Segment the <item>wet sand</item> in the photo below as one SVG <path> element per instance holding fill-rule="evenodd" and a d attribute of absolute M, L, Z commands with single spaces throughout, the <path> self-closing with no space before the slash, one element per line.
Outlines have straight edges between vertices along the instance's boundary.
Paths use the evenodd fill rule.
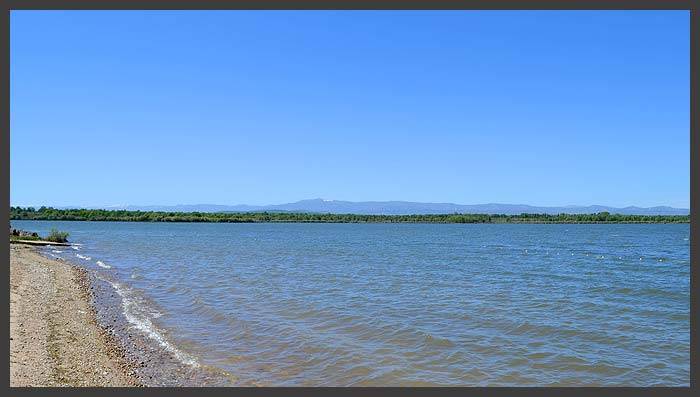
<path fill-rule="evenodd" d="M 140 386 L 139 382 L 134 374 L 134 366 L 126 359 L 122 347 L 96 322 L 96 313 L 91 304 L 91 290 L 86 271 L 60 261 L 48 259 L 38 254 L 33 247 L 11 243 L 10 248 L 10 387 L 35 386 Z"/>
<path fill-rule="evenodd" d="M 37 247 L 21 244 L 10 244 L 10 386 L 229 386 L 238 384 L 236 377 L 220 369 L 198 364 L 193 366 L 182 362 L 177 356 L 129 322 L 124 313 L 124 300 L 109 282 L 87 269 L 59 258 L 53 259 L 43 256 Z"/>

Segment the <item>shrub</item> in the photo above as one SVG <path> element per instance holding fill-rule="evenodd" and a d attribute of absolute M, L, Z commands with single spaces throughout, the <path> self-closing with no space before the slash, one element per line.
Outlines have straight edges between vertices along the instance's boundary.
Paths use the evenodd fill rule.
<path fill-rule="evenodd" d="M 59 231 L 53 228 L 47 238 L 48 241 L 55 242 L 63 243 L 67 242 L 67 238 L 69 234 L 66 232 Z"/>
<path fill-rule="evenodd" d="M 41 238 L 37 236 L 31 236 L 33 235 L 27 236 L 21 236 L 10 234 L 10 241 L 20 241 L 33 240 L 31 241 L 41 240 Z"/>

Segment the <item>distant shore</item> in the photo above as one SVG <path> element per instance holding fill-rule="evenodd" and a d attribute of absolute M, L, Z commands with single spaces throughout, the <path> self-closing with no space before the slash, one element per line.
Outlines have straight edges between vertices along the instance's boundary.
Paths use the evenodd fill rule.
<path fill-rule="evenodd" d="M 80 209 L 57 209 L 43 207 L 37 210 L 32 208 L 11 207 L 10 220 L 49 220 L 72 221 L 115 221 L 138 222 L 201 222 L 224 223 L 392 223 L 480 223 L 503 224 L 566 224 L 623 223 L 690 223 L 690 215 L 627 215 L 604 212 L 593 214 L 522 214 L 516 215 L 494 214 L 425 214 L 403 215 L 375 215 L 316 213 L 266 212 L 220 212 L 216 213 L 202 212 L 172 212 Z"/>
<path fill-rule="evenodd" d="M 33 247 L 13 243 L 10 247 L 10 387 L 35 386 L 139 386 L 139 382 L 132 374 L 132 366 L 124 356 L 118 344 L 97 324 L 94 310 L 90 302 L 90 288 L 85 272 L 64 262 L 45 258 L 37 253 Z"/>

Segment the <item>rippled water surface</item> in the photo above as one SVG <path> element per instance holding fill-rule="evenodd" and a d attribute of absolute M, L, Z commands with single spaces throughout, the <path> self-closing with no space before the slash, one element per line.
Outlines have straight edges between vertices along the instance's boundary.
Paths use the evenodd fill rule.
<path fill-rule="evenodd" d="M 69 231 L 71 241 L 83 245 L 47 251 L 92 269 L 118 286 L 129 300 L 125 307 L 139 332 L 149 332 L 182 355 L 182 359 L 223 369 L 234 375 L 242 385 L 689 385 L 689 225 L 468 225 L 402 224 L 216 224 L 12 221 L 14 227 L 46 233 L 52 228 Z"/>

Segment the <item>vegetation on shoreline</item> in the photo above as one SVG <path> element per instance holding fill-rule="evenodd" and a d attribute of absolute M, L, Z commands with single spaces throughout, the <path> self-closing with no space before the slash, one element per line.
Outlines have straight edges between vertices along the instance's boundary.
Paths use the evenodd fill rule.
<path fill-rule="evenodd" d="M 10 228 L 9 231 L 9 235 L 10 241 L 36 241 L 41 240 L 40 236 L 35 232 L 31 232 Z"/>
<path fill-rule="evenodd" d="M 10 241 L 38 241 L 42 240 L 40 237 L 36 236 L 19 236 L 10 234 Z"/>
<path fill-rule="evenodd" d="M 57 229 L 51 229 L 50 233 L 45 240 L 53 242 L 64 243 L 68 241 L 67 238 L 69 235 L 69 233 L 56 230 Z"/>
<path fill-rule="evenodd" d="M 35 232 L 30 232 L 22 230 L 14 229 L 10 228 L 9 238 L 10 236 L 10 242 L 17 241 L 19 242 L 24 241 L 46 241 L 58 243 L 67 243 L 69 234 L 68 232 L 59 231 L 55 229 L 51 229 L 50 233 L 44 240 Z"/>
<path fill-rule="evenodd" d="M 556 215 L 536 214 L 505 215 L 501 214 L 452 214 L 384 215 L 332 214 L 327 213 L 247 212 L 225 213 L 139 211 L 88 209 L 56 209 L 49 207 L 33 208 L 11 207 L 10 216 L 11 220 L 57 220 L 80 221 L 117 221 L 140 222 L 213 222 L 238 223 L 283 222 L 314 223 L 690 223 L 689 215 L 630 215 L 612 214 L 605 212 L 594 214 L 560 214 Z"/>

